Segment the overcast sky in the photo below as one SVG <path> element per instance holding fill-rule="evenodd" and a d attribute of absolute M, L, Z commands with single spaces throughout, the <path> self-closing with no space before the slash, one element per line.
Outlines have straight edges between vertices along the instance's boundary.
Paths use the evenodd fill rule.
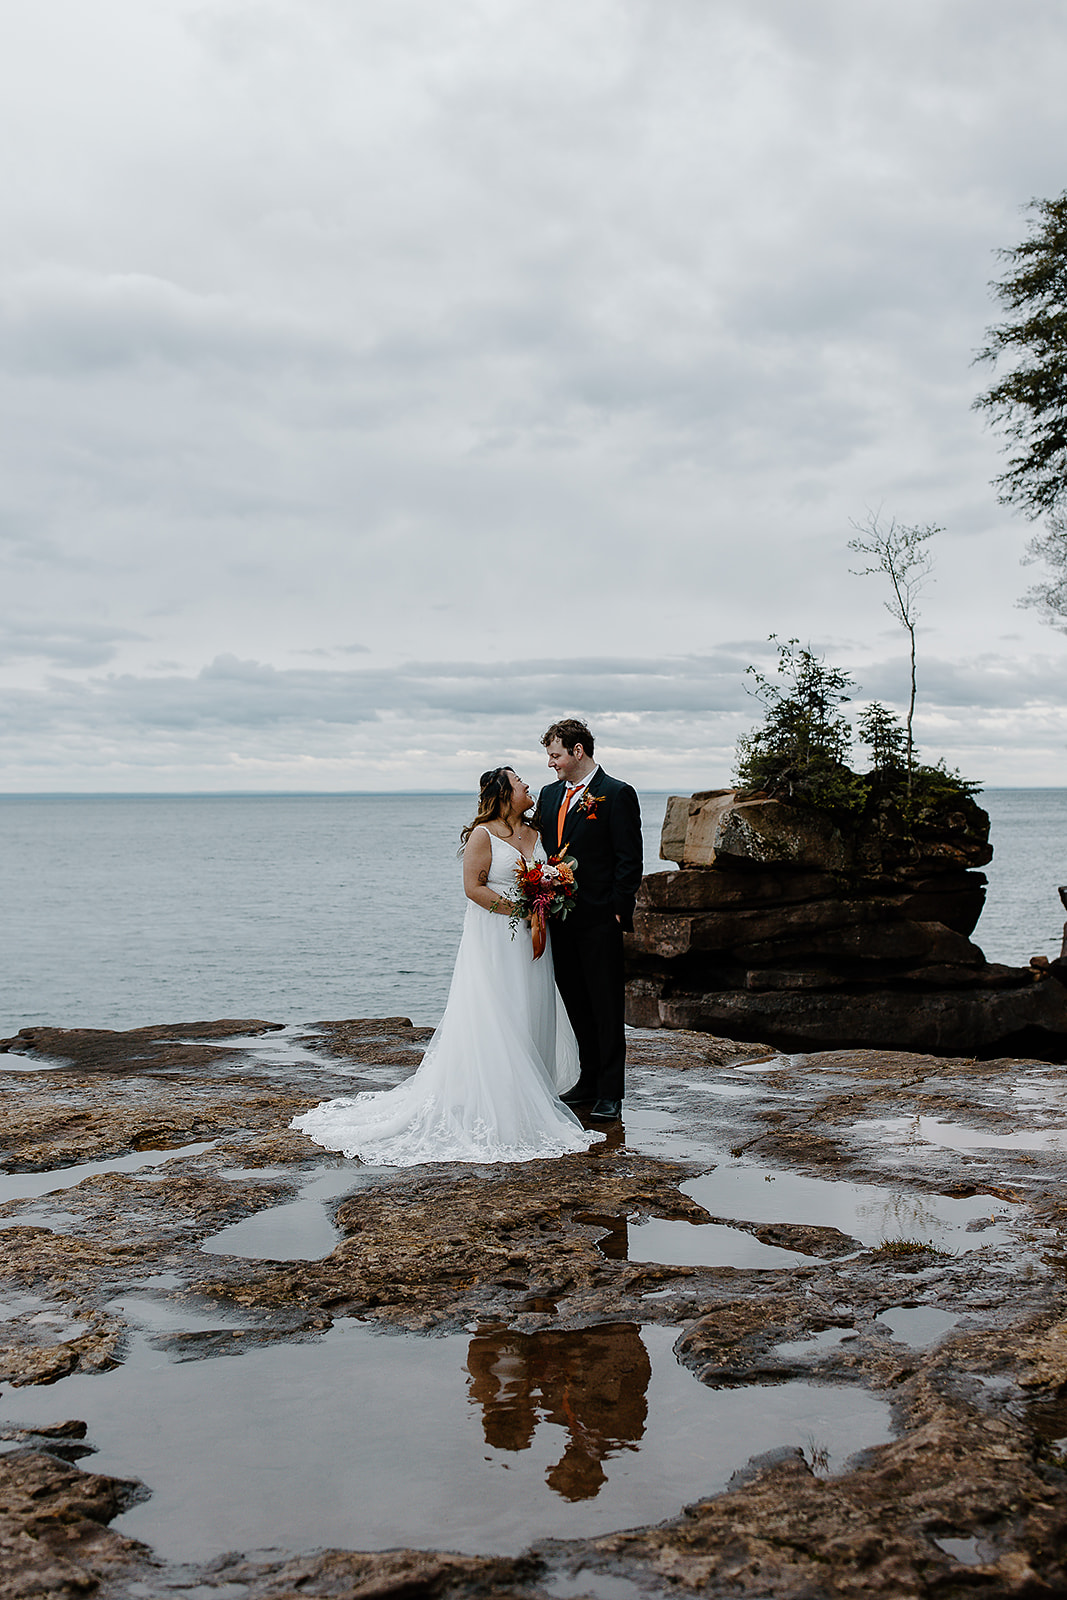
<path fill-rule="evenodd" d="M 879 580 L 850 575 L 851 519 L 942 524 L 919 632 L 920 749 L 992 784 L 1067 784 L 1067 639 L 1015 603 L 1040 573 L 1019 565 L 1033 527 L 995 503 L 1001 444 L 970 405 L 992 374 L 971 363 L 992 320 L 996 250 L 1021 240 L 1028 200 L 1067 189 L 1067 12 L 1055 0 L 425 0 L 6 0 L 0 72 L 4 228 L 0 233 L 0 791 L 465 788 L 483 767 L 508 758 L 531 780 L 545 773 L 538 738 L 548 719 L 577 711 L 591 719 L 606 767 L 645 787 L 689 791 L 728 782 L 737 734 L 756 719 L 743 669 L 768 659 L 767 635 L 795 636 L 856 676 L 861 697 L 906 704 L 906 638 L 885 612 Z"/>

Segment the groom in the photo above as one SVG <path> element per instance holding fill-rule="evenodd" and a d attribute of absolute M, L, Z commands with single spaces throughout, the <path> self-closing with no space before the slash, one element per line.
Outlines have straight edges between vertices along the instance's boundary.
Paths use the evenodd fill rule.
<path fill-rule="evenodd" d="M 549 857 L 563 850 L 577 859 L 576 899 L 568 916 L 552 923 L 552 948 L 556 982 L 578 1041 L 580 1060 L 579 1082 L 561 1098 L 569 1105 L 591 1105 L 590 1118 L 609 1122 L 621 1117 L 625 1061 L 623 931 L 632 931 L 634 903 L 642 874 L 642 840 L 638 796 L 631 786 L 606 775 L 594 759 L 594 738 L 587 726 L 573 718 L 553 723 L 541 739 L 557 781 L 542 789 L 535 821 Z"/>

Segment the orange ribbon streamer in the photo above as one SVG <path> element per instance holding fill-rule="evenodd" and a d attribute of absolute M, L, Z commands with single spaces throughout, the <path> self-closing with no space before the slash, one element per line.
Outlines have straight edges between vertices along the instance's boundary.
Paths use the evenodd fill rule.
<path fill-rule="evenodd" d="M 533 943 L 533 959 L 537 960 L 542 956 L 547 945 L 547 930 L 544 912 L 541 907 L 536 907 L 531 922 L 531 928 Z"/>

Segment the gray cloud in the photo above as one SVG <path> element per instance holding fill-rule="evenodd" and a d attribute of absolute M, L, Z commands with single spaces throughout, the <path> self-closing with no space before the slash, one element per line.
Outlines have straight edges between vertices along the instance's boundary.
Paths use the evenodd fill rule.
<path fill-rule="evenodd" d="M 466 729 L 522 747 L 528 724 L 568 703 L 603 717 L 650 771 L 725 761 L 751 708 L 736 684 L 771 632 L 836 643 L 867 693 L 902 702 L 901 656 L 873 582 L 848 575 L 849 520 L 880 504 L 904 520 L 941 521 L 937 584 L 926 599 L 921 712 L 935 737 L 963 750 L 983 728 L 995 751 L 1025 739 L 1029 773 L 1059 775 L 1064 741 L 1053 697 L 1064 649 L 1032 614 L 1012 611 L 1027 532 L 995 506 L 996 441 L 969 410 L 998 248 L 1020 237 L 1025 200 L 1061 189 L 1067 42 L 1058 0 L 902 0 L 890 10 L 842 0 L 680 0 L 680 4 L 406 0 L 360 8 L 339 0 L 213 0 L 211 7 L 55 0 L 10 18 L 0 78 L 18 169 L 3 191 L 8 226 L 0 243 L 0 596 L 10 783 L 126 784 L 126 763 L 165 787 L 194 772 L 228 785 L 259 760 L 264 782 L 347 781 L 346 728 L 377 783 L 424 785 L 423 761 L 459 762 Z"/>
<path fill-rule="evenodd" d="M 737 736 L 760 720 L 760 706 L 746 690 L 741 656 L 722 655 L 647 660 L 598 659 L 409 663 L 394 669 L 276 668 L 267 663 L 221 656 L 194 673 L 116 674 L 84 680 L 53 676 L 44 687 L 13 691 L 0 708 L 0 759 L 29 788 L 33 761 L 43 773 L 67 759 L 85 787 L 83 767 L 97 749 L 125 787 L 172 785 L 174 771 L 208 772 L 249 783 L 258 773 L 268 787 L 394 787 L 397 767 L 418 766 L 421 787 L 462 785 L 496 751 L 537 767 L 539 733 L 552 717 L 574 711 L 587 716 L 607 748 L 648 787 L 697 787 L 729 778 Z M 988 656 L 963 663 L 928 662 L 915 726 L 925 760 L 944 756 L 975 771 L 976 756 L 1004 765 L 999 781 L 1010 781 L 1020 753 L 1041 776 L 1040 748 L 1051 737 L 1063 748 L 1067 715 L 1049 681 L 1049 663 Z M 892 664 L 876 680 L 881 690 L 896 686 Z M 277 784 L 278 770 L 290 771 L 288 783 Z M 867 683 L 853 711 L 873 692 Z M 43 763 L 31 753 L 43 747 L 49 754 Z"/>
<path fill-rule="evenodd" d="M 40 659 L 54 666 L 94 668 L 111 662 L 121 642 L 144 639 L 145 635 L 135 631 L 87 621 L 59 624 L 44 620 L 30 620 L 16 616 L 0 621 L 0 663 Z"/>

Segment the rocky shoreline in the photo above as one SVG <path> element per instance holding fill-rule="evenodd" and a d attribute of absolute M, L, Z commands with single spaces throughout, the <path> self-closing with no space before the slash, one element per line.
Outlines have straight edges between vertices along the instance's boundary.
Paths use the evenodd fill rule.
<path fill-rule="evenodd" d="M 318 1098 L 388 1085 L 414 1069 L 427 1031 L 397 1019 L 323 1023 L 298 1031 L 251 1019 L 114 1033 L 36 1028 L 0 1044 L 6 1128 L 0 1238 L 4 1327 L 0 1367 L 0 1596 L 308 1595 L 741 1596 L 1055 1595 L 1067 1590 L 1067 1096 L 1061 1071 L 1028 1058 L 968 1059 L 857 1049 L 792 1056 L 691 1031 L 634 1030 L 625 1128 L 585 1155 L 512 1167 L 371 1169 L 325 1156 L 287 1124 Z M 754 1462 L 748 1430 L 739 1428 L 725 1474 L 696 1451 L 682 1463 L 689 1488 L 666 1515 L 575 1538 L 541 1534 L 452 1553 L 417 1514 L 396 1548 L 222 1546 L 202 1559 L 180 1559 L 123 1530 L 165 1498 L 159 1483 L 93 1471 L 93 1452 L 107 1453 L 98 1406 L 81 1416 L 64 1398 L 122 1377 L 136 1348 L 204 1372 L 274 1351 L 290 1373 L 344 1330 L 387 1333 L 426 1353 L 462 1335 L 471 1404 L 484 1411 L 487 1441 L 521 1461 L 523 1426 L 551 1428 L 566 1447 L 545 1493 L 550 1504 L 596 1508 L 600 1484 L 647 1444 L 647 1336 L 693 1400 L 732 1396 L 756 1420 L 796 1385 L 884 1406 L 893 1434 L 844 1462 L 792 1441 Z M 290 1255 L 226 1253 L 236 1231 L 292 1210 L 315 1184 L 331 1228 L 326 1244 Z M 502 1365 L 522 1375 L 520 1405 L 501 1411 L 493 1384 Z M 720 1239 L 740 1240 L 740 1266 L 715 1262 Z"/>

